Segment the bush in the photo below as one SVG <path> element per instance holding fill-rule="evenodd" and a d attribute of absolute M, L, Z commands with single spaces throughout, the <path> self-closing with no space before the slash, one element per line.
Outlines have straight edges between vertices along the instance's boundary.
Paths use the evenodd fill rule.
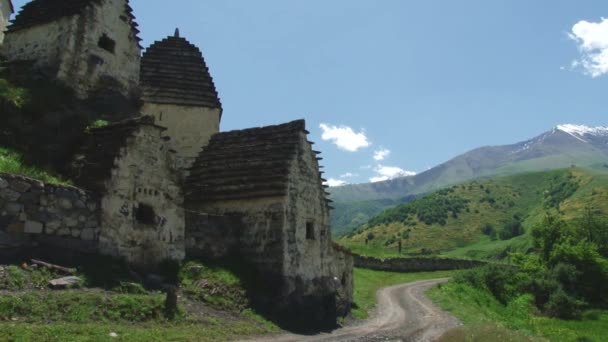
<path fill-rule="evenodd" d="M 499 238 L 502 240 L 508 240 L 521 235 L 525 232 L 524 231 L 521 220 L 515 219 L 504 224 L 502 228 L 498 233 Z"/>
<path fill-rule="evenodd" d="M 554 292 L 551 295 L 548 301 L 544 307 L 544 313 L 551 317 L 555 317 L 563 319 L 580 319 L 582 310 L 584 303 L 567 294 L 563 289 L 559 288 Z"/>
<path fill-rule="evenodd" d="M 485 235 L 486 235 L 492 238 L 493 239 L 495 239 L 497 234 L 495 229 L 493 225 L 488 223 L 481 228 L 481 232 Z"/>

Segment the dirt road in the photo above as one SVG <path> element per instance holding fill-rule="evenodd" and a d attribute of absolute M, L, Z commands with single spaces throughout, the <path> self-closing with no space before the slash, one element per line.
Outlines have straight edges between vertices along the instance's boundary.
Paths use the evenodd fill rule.
<path fill-rule="evenodd" d="M 457 319 L 442 311 L 423 295 L 426 290 L 440 283 L 445 282 L 449 279 L 435 279 L 399 285 L 383 289 L 378 292 L 378 305 L 375 313 L 372 318 L 358 325 L 351 326 L 337 330 L 331 333 L 312 336 L 288 335 L 260 338 L 249 342 L 294 342 L 298 341 L 315 342 L 353 341 L 361 342 L 366 341 L 434 341 L 447 331 L 460 325 Z"/>

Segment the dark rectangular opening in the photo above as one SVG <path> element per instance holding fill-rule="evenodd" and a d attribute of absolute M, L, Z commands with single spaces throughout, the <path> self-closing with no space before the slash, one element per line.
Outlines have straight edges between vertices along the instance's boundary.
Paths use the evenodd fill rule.
<path fill-rule="evenodd" d="M 309 222 L 306 223 L 306 238 L 309 240 L 314 240 L 315 238 L 315 236 L 314 223 L 309 221 Z"/>
<path fill-rule="evenodd" d="M 100 38 L 98 42 L 98 46 L 103 49 L 111 53 L 114 53 L 115 51 L 116 42 L 110 38 L 104 33 Z"/>
<path fill-rule="evenodd" d="M 135 213 L 135 217 L 138 223 L 139 223 L 147 225 L 155 225 L 156 221 L 156 215 L 154 210 L 153 207 L 142 203 L 139 203 Z"/>

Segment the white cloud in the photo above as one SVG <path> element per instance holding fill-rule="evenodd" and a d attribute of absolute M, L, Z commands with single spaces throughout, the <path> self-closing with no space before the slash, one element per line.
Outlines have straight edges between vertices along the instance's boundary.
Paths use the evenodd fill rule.
<path fill-rule="evenodd" d="M 336 187 L 345 185 L 349 184 L 347 182 L 342 180 L 330 178 L 325 182 L 324 183 L 324 184 L 329 186 L 330 187 Z"/>
<path fill-rule="evenodd" d="M 354 174 L 352 173 L 348 172 L 340 176 L 340 178 L 351 178 L 359 176 L 357 175 L 359 174 Z"/>
<path fill-rule="evenodd" d="M 322 124 L 319 127 L 323 130 L 322 139 L 326 141 L 330 141 L 336 145 L 341 149 L 351 152 L 355 152 L 362 148 L 369 147 L 371 144 L 365 134 L 365 131 L 355 132 L 351 127 L 345 126 L 337 126 Z"/>
<path fill-rule="evenodd" d="M 370 178 L 370 182 L 374 183 L 377 182 L 384 181 L 400 177 L 412 176 L 416 175 L 416 172 L 404 170 L 398 167 L 395 167 L 379 165 L 373 170 L 379 175 Z"/>
<path fill-rule="evenodd" d="M 382 149 L 377 150 L 374 152 L 374 156 L 373 158 L 377 161 L 381 161 L 387 158 L 391 153 L 391 151 L 387 149 L 382 148 Z"/>
<path fill-rule="evenodd" d="M 582 67 L 585 73 L 595 78 L 608 73 L 608 19 L 602 18 L 600 22 L 589 22 L 584 20 L 580 21 L 573 26 L 572 31 L 568 36 L 573 40 L 577 42 L 581 55 L 580 59 L 573 61 L 571 65 L 573 68 Z"/>

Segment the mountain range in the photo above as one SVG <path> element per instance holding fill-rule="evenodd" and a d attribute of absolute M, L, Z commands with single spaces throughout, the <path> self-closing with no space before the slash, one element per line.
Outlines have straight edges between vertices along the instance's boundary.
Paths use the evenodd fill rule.
<path fill-rule="evenodd" d="M 608 127 L 591 127 L 564 123 L 532 139 L 510 145 L 481 147 L 470 151 L 417 175 L 397 178 L 381 182 L 347 185 L 329 189 L 336 208 L 332 215 L 332 226 L 335 231 L 343 232 L 363 223 L 372 216 L 384 209 L 407 201 L 419 195 L 452 185 L 480 178 L 510 175 L 530 171 L 542 171 L 574 166 L 608 171 Z"/>

